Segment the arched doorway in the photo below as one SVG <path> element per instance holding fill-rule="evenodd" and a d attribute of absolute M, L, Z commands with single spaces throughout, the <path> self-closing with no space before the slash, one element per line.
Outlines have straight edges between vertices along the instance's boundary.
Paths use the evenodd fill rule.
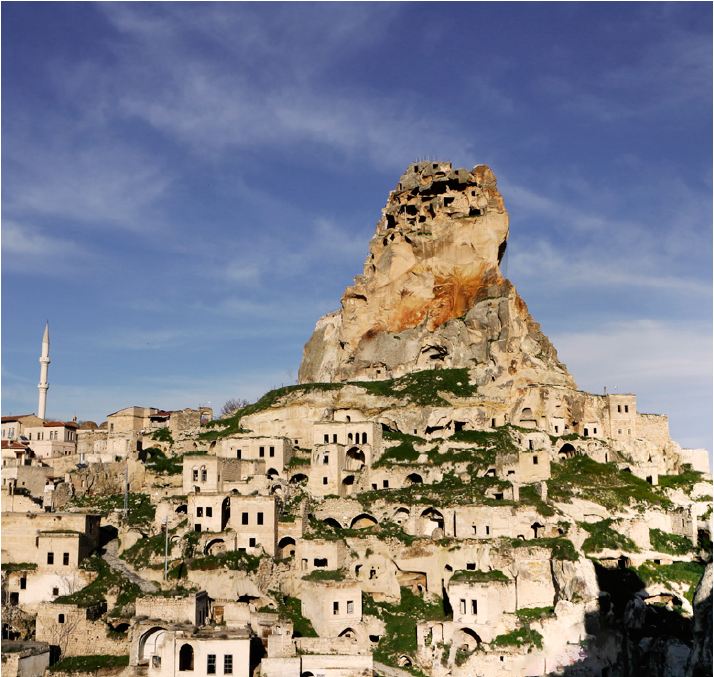
<path fill-rule="evenodd" d="M 346 469 L 350 471 L 357 471 L 362 469 L 366 462 L 365 453 L 357 447 L 352 447 L 347 451 L 346 458 L 347 458 Z"/>
<path fill-rule="evenodd" d="M 404 507 L 398 507 L 393 516 L 393 521 L 399 525 L 403 525 L 409 518 L 409 514 L 410 514 L 408 509 Z"/>
<path fill-rule="evenodd" d="M 423 484 L 423 479 L 421 475 L 417 473 L 412 473 L 406 476 L 406 482 L 408 485 Z"/>
<path fill-rule="evenodd" d="M 149 659 L 152 655 L 156 654 L 161 640 L 166 632 L 165 628 L 157 626 L 149 629 L 140 637 L 138 651 L 138 659 L 139 663 L 150 660 Z"/>
<path fill-rule="evenodd" d="M 297 485 L 307 483 L 309 477 L 303 473 L 295 473 L 290 479 L 290 483 Z"/>
<path fill-rule="evenodd" d="M 560 449 L 558 453 L 559 460 L 563 460 L 574 457 L 576 455 L 576 451 L 573 445 L 566 443 Z"/>
<path fill-rule="evenodd" d="M 179 671 L 194 671 L 194 652 L 193 647 L 189 644 L 183 644 L 179 651 Z"/>
<path fill-rule="evenodd" d="M 224 539 L 220 538 L 216 538 L 207 542 L 204 548 L 204 554 L 211 556 L 215 556 L 222 553 L 225 553 L 227 549 Z"/>
<path fill-rule="evenodd" d="M 279 559 L 283 559 L 294 556 L 296 547 L 296 543 L 295 539 L 289 536 L 284 536 L 278 543 L 278 552 L 277 554 Z"/>
<path fill-rule="evenodd" d="M 477 633 L 469 628 L 461 628 L 454 634 L 453 639 L 454 645 L 459 649 L 471 652 L 475 650 L 481 644 L 481 640 Z"/>
<path fill-rule="evenodd" d="M 267 470 L 266 475 L 269 480 L 273 480 L 277 478 L 279 475 L 279 473 L 277 469 L 271 467 Z"/>
<path fill-rule="evenodd" d="M 436 530 L 440 530 L 443 532 L 445 524 L 443 514 L 438 510 L 432 507 L 424 510 L 420 516 L 420 534 L 427 536 L 433 536 Z"/>
<path fill-rule="evenodd" d="M 357 637 L 355 631 L 351 628 L 348 627 L 339 634 L 339 637 L 347 638 L 356 641 Z"/>
<path fill-rule="evenodd" d="M 342 529 L 343 527 L 335 518 L 329 517 L 322 520 L 325 525 L 328 526 L 332 527 L 334 529 Z"/>
<path fill-rule="evenodd" d="M 370 528 L 377 525 L 378 523 L 377 519 L 370 515 L 365 513 L 358 515 L 351 521 L 350 528 L 355 529 L 363 529 Z"/>

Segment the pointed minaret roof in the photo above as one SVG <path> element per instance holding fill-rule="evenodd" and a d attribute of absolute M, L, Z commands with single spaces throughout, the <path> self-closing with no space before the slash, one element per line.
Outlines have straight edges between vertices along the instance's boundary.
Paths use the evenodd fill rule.
<path fill-rule="evenodd" d="M 46 323 L 42 339 L 42 343 L 49 343 L 49 323 L 47 320 Z"/>

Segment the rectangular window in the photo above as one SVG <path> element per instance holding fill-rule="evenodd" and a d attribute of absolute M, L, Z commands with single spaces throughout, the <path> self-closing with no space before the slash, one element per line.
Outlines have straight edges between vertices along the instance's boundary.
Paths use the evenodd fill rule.
<path fill-rule="evenodd" d="M 476 564 L 471 562 L 470 562 L 466 564 L 466 570 L 473 571 L 477 570 L 476 569 Z"/>
<path fill-rule="evenodd" d="M 336 601 L 334 602 L 333 603 L 333 615 L 338 615 L 339 613 L 339 603 L 340 602 Z"/>
<path fill-rule="evenodd" d="M 536 465 L 539 463 L 538 457 L 537 455 L 533 455 L 532 460 L 533 464 Z"/>
<path fill-rule="evenodd" d="M 256 545 L 256 538 L 252 537 L 250 538 L 249 539 L 249 547 L 255 547 Z"/>
<path fill-rule="evenodd" d="M 63 553 L 63 564 L 64 566 L 68 566 L 70 562 L 70 557 L 69 553 Z"/>
<path fill-rule="evenodd" d="M 241 518 L 241 522 L 244 526 L 249 524 L 249 513 L 247 512 L 242 512 Z"/>
<path fill-rule="evenodd" d="M 260 458 L 264 458 L 265 454 L 265 448 L 262 446 L 260 446 L 259 449 L 259 456 Z"/>
<path fill-rule="evenodd" d="M 263 525 L 264 521 L 264 513 L 262 512 L 258 512 L 257 515 L 257 524 L 259 525 Z"/>
<path fill-rule="evenodd" d="M 465 614 L 466 612 L 466 601 L 465 599 L 461 599 L 460 602 L 460 612 L 461 614 Z"/>
<path fill-rule="evenodd" d="M 327 477 L 323 477 L 323 485 L 327 485 L 328 483 L 328 479 Z"/>
<path fill-rule="evenodd" d="M 329 436 L 330 435 L 326 434 L 324 436 L 324 443 L 329 443 Z"/>
<path fill-rule="evenodd" d="M 597 435 L 597 428 L 593 428 L 593 434 L 596 435 Z"/>
<path fill-rule="evenodd" d="M 196 510 L 196 516 L 198 517 L 202 517 L 203 515 L 203 507 L 197 507 Z"/>
<path fill-rule="evenodd" d="M 269 446 L 269 455 L 270 457 L 274 457 L 275 455 L 275 449 L 272 445 L 270 448 Z"/>
<path fill-rule="evenodd" d="M 529 446 L 529 449 L 532 450 L 534 449 L 534 444 L 533 440 L 529 440 L 528 442 Z"/>
<path fill-rule="evenodd" d="M 347 601 L 347 614 L 350 615 L 354 613 L 354 601 Z"/>
<path fill-rule="evenodd" d="M 329 464 L 329 454 L 325 454 L 323 457 L 323 464 Z"/>
<path fill-rule="evenodd" d="M 617 412 L 620 413 L 621 413 L 621 405 L 617 405 Z"/>
<path fill-rule="evenodd" d="M 47 555 L 47 564 L 53 564 L 54 562 L 54 553 L 52 552 L 48 552 Z"/>
<path fill-rule="evenodd" d="M 207 654 L 207 674 L 216 674 L 216 654 Z"/>
<path fill-rule="evenodd" d="M 233 674 L 233 657 L 230 653 L 229 655 L 224 655 L 224 674 Z"/>
<path fill-rule="evenodd" d="M 193 476 L 193 481 L 198 481 L 198 471 L 197 469 L 193 469 L 192 478 Z"/>
<path fill-rule="evenodd" d="M 384 489 L 385 488 L 389 488 L 389 481 L 385 479 L 382 483 Z"/>
<path fill-rule="evenodd" d="M 212 517 L 212 507 L 206 507 L 206 516 L 208 517 Z"/>
<path fill-rule="evenodd" d="M 58 596 L 59 594 L 59 588 L 57 587 L 53 587 L 52 590 L 52 595 L 54 596 Z"/>
<path fill-rule="evenodd" d="M 629 411 L 629 407 L 628 405 L 624 405 L 624 409 L 625 413 L 628 413 Z"/>
<path fill-rule="evenodd" d="M 237 449 L 236 452 L 236 457 L 237 459 L 241 459 L 242 455 L 242 451 L 241 449 Z"/>
<path fill-rule="evenodd" d="M 337 434 L 333 434 L 333 443 L 337 443 Z"/>
<path fill-rule="evenodd" d="M 20 589 L 22 590 L 26 589 L 26 579 L 25 577 L 21 577 L 20 580 Z"/>
<path fill-rule="evenodd" d="M 474 615 L 478 614 L 477 613 L 477 600 L 471 600 L 471 613 Z"/>
<path fill-rule="evenodd" d="M 63 614 L 59 614 L 58 617 L 58 623 L 63 624 L 64 624 L 65 620 L 65 615 Z"/>
<path fill-rule="evenodd" d="M 485 530 L 486 535 L 489 535 L 490 533 L 490 528 L 491 527 L 487 526 L 486 525 Z"/>

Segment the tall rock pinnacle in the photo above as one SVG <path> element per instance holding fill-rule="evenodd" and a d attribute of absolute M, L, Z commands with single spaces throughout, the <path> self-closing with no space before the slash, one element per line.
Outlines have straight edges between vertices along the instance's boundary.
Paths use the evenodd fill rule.
<path fill-rule="evenodd" d="M 520 382 L 575 386 L 549 340 L 544 336 L 511 283 L 502 276 L 499 265 L 506 248 L 509 229 L 508 215 L 493 172 L 483 164 L 470 169 L 454 169 L 448 162 L 423 162 L 410 165 L 389 197 L 370 244 L 363 272 L 343 294 L 340 310 L 322 317 L 305 348 L 299 375 L 300 383 L 358 380 L 382 380 L 425 369 L 440 368 L 470 368 L 475 383 L 500 386 Z"/>

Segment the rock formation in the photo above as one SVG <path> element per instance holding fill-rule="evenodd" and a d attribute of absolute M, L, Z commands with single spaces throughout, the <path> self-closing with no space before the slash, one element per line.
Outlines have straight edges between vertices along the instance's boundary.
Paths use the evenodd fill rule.
<path fill-rule="evenodd" d="M 534 383 L 575 387 L 573 381 L 547 337 L 542 332 L 511 283 L 502 276 L 499 265 L 507 246 L 508 216 L 493 173 L 486 165 L 478 165 L 471 170 L 453 169 L 450 163 L 419 163 L 410 165 L 389 197 L 370 244 L 364 271 L 344 293 L 340 311 L 322 317 L 306 346 L 299 374 L 300 383 L 388 379 L 431 368 L 470 368 L 472 383 L 505 386 Z"/>

